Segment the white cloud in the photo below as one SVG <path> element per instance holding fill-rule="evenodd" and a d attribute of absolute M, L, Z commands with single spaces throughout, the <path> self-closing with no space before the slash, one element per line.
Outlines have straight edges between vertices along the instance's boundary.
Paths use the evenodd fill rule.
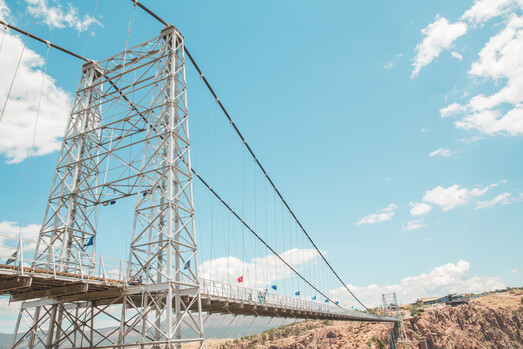
<path fill-rule="evenodd" d="M 417 45 L 416 50 L 416 56 L 413 64 L 414 68 L 410 77 L 414 77 L 418 75 L 421 68 L 427 65 L 440 55 L 442 51 L 450 48 L 456 39 L 465 34 L 467 30 L 467 26 L 464 22 L 459 22 L 452 24 L 445 18 L 438 15 L 433 23 L 430 24 L 421 31 L 425 37 L 422 42 Z"/>
<path fill-rule="evenodd" d="M 470 190 L 461 186 L 456 184 L 446 188 L 438 186 L 431 190 L 427 191 L 424 195 L 422 200 L 425 202 L 434 204 L 442 207 L 443 211 L 447 211 L 459 205 L 467 204 L 473 198 L 482 196 L 490 189 L 498 185 L 497 182 L 483 188 L 474 188 Z"/>
<path fill-rule="evenodd" d="M 395 204 L 391 203 L 387 208 L 381 210 L 376 213 L 368 215 L 361 219 L 357 224 L 357 225 L 366 224 L 372 224 L 379 223 L 383 221 L 386 221 L 391 220 L 395 213 L 394 211 L 399 207 Z"/>
<path fill-rule="evenodd" d="M 40 225 L 32 224 L 20 227 L 19 223 L 8 221 L 2 221 L 0 224 L 0 261 L 2 262 L 10 256 L 17 249 L 19 236 L 23 242 L 23 251 L 35 249 L 40 229 Z"/>
<path fill-rule="evenodd" d="M 517 274 L 520 272 L 516 269 L 512 269 L 511 268 L 510 273 Z"/>
<path fill-rule="evenodd" d="M 0 20 L 6 21 L 9 19 L 10 15 L 10 11 L 6 4 L 4 0 L 0 0 Z"/>
<path fill-rule="evenodd" d="M 461 61 L 463 58 L 463 57 L 460 53 L 456 51 L 452 51 L 451 54 L 451 56 Z"/>
<path fill-rule="evenodd" d="M 25 159 L 30 153 L 36 120 L 38 103 L 43 75 L 42 69 L 44 62 L 43 58 L 32 50 L 26 48 L 19 67 L 0 127 L 0 153 L 5 155 L 8 163 L 18 163 Z M 62 135 L 69 112 L 70 102 L 70 95 L 57 86 L 53 78 L 46 74 L 35 142 L 34 155 L 39 156 L 51 153 L 59 149 L 61 143 L 59 139 Z M 6 32 L 0 57 L 0 74 L 4 82 L 0 86 L 0 109 L 7 97 L 10 83 L 13 78 L 17 63 L 23 47 L 23 42 L 19 37 Z"/>
<path fill-rule="evenodd" d="M 391 70 L 394 66 L 394 62 L 390 61 L 388 63 L 387 61 L 384 65 L 384 69 L 389 70 Z"/>
<path fill-rule="evenodd" d="M 0 327 L 4 333 L 9 331 L 13 331 L 17 320 L 20 307 L 21 303 L 19 302 L 14 303 L 10 303 L 8 297 L 0 297 L 0 314 L 2 314 L 0 318 Z M 25 327 L 24 324 L 21 324 L 22 327 Z"/>
<path fill-rule="evenodd" d="M 412 231 L 420 229 L 426 227 L 425 223 L 424 225 L 423 223 L 423 219 L 419 219 L 415 220 L 410 220 L 408 221 L 406 226 L 402 226 L 402 229 L 405 231 Z"/>
<path fill-rule="evenodd" d="M 479 292 L 501 289 L 506 287 L 501 278 L 478 275 L 474 276 L 470 276 L 470 263 L 466 261 L 460 260 L 457 264 L 449 263 L 435 268 L 428 274 L 423 273 L 415 276 L 406 277 L 398 284 L 386 286 L 379 286 L 374 284 L 364 287 L 360 287 L 349 285 L 348 286 L 364 303 L 372 307 L 380 304 L 382 294 L 396 292 L 400 302 L 404 303 L 413 302 L 420 297 L 435 296 L 443 296 L 452 293 Z M 333 297 L 340 298 L 347 297 L 347 290 L 343 287 L 329 291 Z"/>
<path fill-rule="evenodd" d="M 68 7 L 65 11 L 59 3 L 54 6 L 49 4 L 47 0 L 25 0 L 28 4 L 28 10 L 32 15 L 37 8 L 37 18 L 42 19 L 45 24 L 51 28 L 56 28 L 60 29 L 67 28 L 72 28 L 80 32 L 87 30 L 92 23 L 102 25 L 96 19 L 88 15 L 79 15 L 78 9 L 73 6 L 69 3 Z"/>
<path fill-rule="evenodd" d="M 509 18 L 504 28 L 497 34 L 491 37 L 479 53 L 479 59 L 471 65 L 469 72 L 471 76 L 491 80 L 497 85 L 499 81 L 505 82 L 499 90 L 491 95 L 479 94 L 471 97 L 468 104 L 462 106 L 456 103 L 440 110 L 442 118 L 457 113 L 465 113 L 464 117 L 454 123 L 457 128 L 468 130 L 475 130 L 484 134 L 523 135 L 523 64 L 520 58 L 523 47 L 523 17 L 512 14 Z"/>
<path fill-rule="evenodd" d="M 473 6 L 464 13 L 461 18 L 463 20 L 474 23 L 474 24 L 483 23 L 494 17 L 496 17 L 506 13 L 510 5 L 516 1 L 510 0 L 476 0 Z"/>
<path fill-rule="evenodd" d="M 504 115 L 502 112 L 490 110 L 485 110 L 468 115 L 460 121 L 455 122 L 455 127 L 467 130 L 476 130 L 483 133 L 493 135 L 491 134 L 517 135 L 523 134 L 523 105 L 518 105 Z"/>
<path fill-rule="evenodd" d="M 431 211 L 432 207 L 426 203 L 410 202 L 409 204 L 412 208 L 411 207 L 410 213 L 413 217 L 414 216 L 424 215 Z"/>
<path fill-rule="evenodd" d="M 429 156 L 432 157 L 437 156 L 437 155 L 445 157 L 449 157 L 457 153 L 448 149 L 442 148 L 438 148 L 438 149 L 430 153 Z"/>
<path fill-rule="evenodd" d="M 468 109 L 466 107 L 461 105 L 458 103 L 454 103 L 450 105 L 439 110 L 442 118 L 446 118 L 447 117 L 464 111 Z"/>
<path fill-rule="evenodd" d="M 476 209 L 491 207 L 497 204 L 505 205 L 510 204 L 511 194 L 509 193 L 504 193 L 498 195 L 491 200 L 483 201 L 478 201 L 477 204 Z"/>
<path fill-rule="evenodd" d="M 206 261 L 199 265 L 198 270 L 200 278 L 237 285 L 237 278 L 243 275 L 243 281 L 242 286 L 250 288 L 267 288 L 276 281 L 283 280 L 296 275 L 276 256 L 271 254 L 260 258 L 254 258 L 249 261 L 243 261 L 235 257 L 229 256 Z M 319 256 L 318 252 L 314 249 L 299 249 L 295 248 L 279 254 L 282 258 L 299 271 L 306 266 L 316 263 Z"/>
<path fill-rule="evenodd" d="M 479 59 L 470 66 L 469 75 L 474 78 L 482 78 L 492 81 L 496 87 L 497 91 L 489 95 L 482 93 L 470 97 L 468 102 L 463 104 L 453 103 L 439 111 L 444 118 L 454 114 L 463 114 L 462 118 L 454 122 L 456 128 L 472 131 L 490 135 L 498 134 L 514 136 L 523 134 L 523 63 L 520 58 L 523 47 L 523 16 L 518 15 L 523 8 L 523 0 L 477 0 L 462 16 L 460 20 L 476 26 L 496 17 L 503 16 L 502 28 L 497 34 L 492 36 L 479 52 Z M 416 75 L 423 66 L 431 62 L 444 49 L 448 49 L 454 40 L 467 32 L 467 25 L 463 22 L 454 23 L 454 30 L 445 18 L 436 17 L 436 21 L 424 29 L 425 39 L 417 46 L 417 55 L 412 76 Z M 447 40 L 432 40 L 441 44 L 431 44 L 429 39 L 432 35 L 436 37 L 442 37 Z M 461 60 L 463 56 L 454 50 L 451 55 Z M 426 40 L 427 44 L 423 45 Z"/>

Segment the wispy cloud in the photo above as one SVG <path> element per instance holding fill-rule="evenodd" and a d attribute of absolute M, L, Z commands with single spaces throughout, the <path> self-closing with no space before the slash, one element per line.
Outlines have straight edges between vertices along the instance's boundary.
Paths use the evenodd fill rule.
<path fill-rule="evenodd" d="M 465 34 L 467 30 L 467 24 L 460 22 L 451 24 L 447 19 L 438 15 L 433 22 L 421 31 L 424 37 L 423 41 L 418 44 L 416 48 L 416 56 L 413 64 L 414 68 L 410 77 L 414 77 L 418 75 L 422 67 L 427 65 L 440 55 L 443 50 L 449 49 L 453 45 L 454 41 Z"/>
<path fill-rule="evenodd" d="M 19 67 L 0 127 L 0 153 L 5 155 L 8 163 L 18 163 L 22 161 L 29 155 L 32 145 L 32 136 L 36 125 L 38 102 L 40 98 L 42 79 L 45 81 L 42 92 L 42 100 L 39 114 L 37 131 L 35 138 L 33 155 L 37 156 L 46 155 L 59 149 L 61 143 L 59 139 L 63 134 L 66 121 L 69 113 L 70 101 L 70 95 L 58 86 L 53 78 L 42 71 L 44 60 L 40 55 L 26 47 Z M 24 45 L 22 40 L 16 35 L 6 32 L 0 57 L 0 76 L 6 81 L 13 79 L 16 66 Z M 10 83 L 1 83 L 0 88 L 0 101 L 6 101 Z"/>
<path fill-rule="evenodd" d="M 417 219 L 415 220 L 410 220 L 408 221 L 406 226 L 402 226 L 402 230 L 407 231 L 412 231 L 420 229 L 425 227 L 427 226 L 423 223 L 423 219 Z"/>
<path fill-rule="evenodd" d="M 71 28 L 81 32 L 87 30 L 91 24 L 101 25 L 101 23 L 94 18 L 86 14 L 82 15 L 79 14 L 79 10 L 70 3 L 68 3 L 66 10 L 59 3 L 55 2 L 51 6 L 47 0 L 25 0 L 28 4 L 28 11 L 33 15 L 37 9 L 37 18 L 41 19 L 45 24 L 51 28 L 63 29 L 64 28 Z"/>
<path fill-rule="evenodd" d="M 451 51 L 451 56 L 461 61 L 463 58 L 463 57 L 459 52 L 455 51 L 453 51 L 452 53 Z"/>
<path fill-rule="evenodd" d="M 409 204 L 412 208 L 411 207 L 410 214 L 413 216 L 417 216 L 424 215 L 431 211 L 432 207 L 426 203 L 410 202 Z"/>
<path fill-rule="evenodd" d="M 507 13 L 509 9 L 517 1 L 511 0 L 476 0 L 473 6 L 469 9 L 462 15 L 461 19 L 476 24 L 484 23 L 490 19 L 501 15 Z"/>
<path fill-rule="evenodd" d="M 460 19 L 465 26 L 463 31 L 458 31 L 462 36 L 467 30 L 465 21 L 474 27 L 482 25 L 493 18 L 503 17 L 502 28 L 498 33 L 490 37 L 479 52 L 479 59 L 472 64 L 468 73 L 473 79 L 483 78 L 487 81 L 491 81 L 497 91 L 493 93 L 480 93 L 469 97 L 468 102 L 462 103 L 455 102 L 441 109 L 440 113 L 443 118 L 460 113 L 462 118 L 454 122 L 456 128 L 472 131 L 476 131 L 480 134 L 513 136 L 523 134 L 523 63 L 520 58 L 520 53 L 523 49 L 523 18 L 520 14 L 523 7 L 523 2 L 516 0 L 477 0 L 469 9 L 464 12 Z M 416 75 L 423 62 L 431 62 L 429 58 L 436 55 L 427 54 L 425 59 L 420 61 L 417 57 L 413 75 Z M 428 40 L 431 26 L 443 19 L 439 19 L 427 27 L 427 36 L 424 40 Z M 457 51 L 450 53 L 455 57 L 461 60 L 462 56 Z M 443 21 L 441 25 L 449 30 L 449 25 Z M 427 53 L 440 51 L 426 49 Z M 449 36 L 447 43 L 452 38 L 457 36 Z"/>
<path fill-rule="evenodd" d="M 468 189 L 456 184 L 446 188 L 441 186 L 438 186 L 431 190 L 428 190 L 424 195 L 422 201 L 440 206 L 444 211 L 448 211 L 459 205 L 463 205 L 468 203 L 474 198 L 482 196 L 490 189 L 500 184 L 499 183 L 495 183 L 482 188 L 478 188 Z"/>
<path fill-rule="evenodd" d="M 4 0 L 0 0 L 0 20 L 6 21 L 9 20 L 10 14 L 10 10 L 7 6 Z"/>
<path fill-rule="evenodd" d="M 483 201 L 478 201 L 477 204 L 476 209 L 486 208 L 494 206 L 498 204 L 502 205 L 506 205 L 511 203 L 511 194 L 507 192 L 506 193 L 500 194 L 493 198 L 494 199 Z"/>
<path fill-rule="evenodd" d="M 438 148 L 438 149 L 434 151 L 429 154 L 430 158 L 431 157 L 437 156 L 450 157 L 458 152 L 455 151 L 452 151 L 448 149 L 442 148 Z"/>
<path fill-rule="evenodd" d="M 395 211 L 398 207 L 398 205 L 392 203 L 386 208 L 381 210 L 376 213 L 370 214 L 362 218 L 357 224 L 357 225 L 366 224 L 372 224 L 379 223 L 385 221 L 391 220 L 395 213 Z"/>

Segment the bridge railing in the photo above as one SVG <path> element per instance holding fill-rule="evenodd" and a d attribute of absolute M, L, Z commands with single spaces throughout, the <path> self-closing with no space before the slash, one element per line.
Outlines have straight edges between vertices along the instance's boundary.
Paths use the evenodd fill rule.
<path fill-rule="evenodd" d="M 231 301 L 238 301 L 249 304 L 261 306 L 266 306 L 282 308 L 291 310 L 321 312 L 338 313 L 343 314 L 347 311 L 329 303 L 324 303 L 281 295 L 258 289 L 248 288 L 238 285 L 234 285 L 212 280 L 200 279 L 201 293 L 211 297 Z"/>
<path fill-rule="evenodd" d="M 20 239 L 0 234 L 0 268 L 22 276 L 32 274 L 46 275 L 56 278 L 69 278 L 77 280 L 98 282 L 106 284 L 126 284 L 127 266 L 126 262 L 114 258 L 95 255 L 95 256 L 85 252 L 71 251 L 71 253 L 65 253 L 66 259 L 52 247 L 45 253 L 39 252 L 37 255 L 36 248 L 36 242 L 28 239 Z"/>
<path fill-rule="evenodd" d="M 87 253 L 75 256 L 70 254 L 66 264 L 63 258 L 51 248 L 47 255 L 38 254 L 38 262 L 48 258 L 48 268 L 34 267 L 37 256 L 35 249 L 37 244 L 33 241 L 15 238 L 0 234 L 0 268 L 4 272 L 12 273 L 20 276 L 37 274 L 54 278 L 69 279 L 76 281 L 94 282 L 109 285 L 128 286 L 128 262 L 113 258 L 101 256 L 93 256 Z M 298 311 L 309 311 L 317 313 L 325 313 L 345 315 L 356 314 L 361 318 L 362 313 L 341 308 L 331 303 L 326 303 L 286 296 L 269 292 L 265 290 L 252 288 L 206 279 L 200 279 L 201 293 L 212 299 L 216 299 L 260 306 L 266 306 Z M 376 315 L 363 313 L 371 320 Z"/>

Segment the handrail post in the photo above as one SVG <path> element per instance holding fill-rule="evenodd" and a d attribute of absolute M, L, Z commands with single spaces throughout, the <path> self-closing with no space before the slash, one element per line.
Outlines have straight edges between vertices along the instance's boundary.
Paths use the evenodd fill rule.
<path fill-rule="evenodd" d="M 23 249 L 22 240 L 20 237 L 19 246 L 20 264 L 21 275 L 23 276 L 24 275 L 24 271 L 23 260 L 24 262 L 23 255 Z"/>
<path fill-rule="evenodd" d="M 103 273 L 103 279 L 106 284 L 107 284 L 107 280 L 105 268 L 103 260 L 103 257 L 102 256 L 98 256 L 100 257 L 100 263 Z"/>
<path fill-rule="evenodd" d="M 82 262 L 82 258 L 80 254 L 79 258 L 80 272 L 80 277 L 82 281 L 84 281 L 83 268 Z"/>
<path fill-rule="evenodd" d="M 50 251 L 52 259 L 53 269 L 53 276 L 56 277 L 56 268 L 55 257 L 54 248 L 55 247 L 51 246 L 51 250 Z"/>

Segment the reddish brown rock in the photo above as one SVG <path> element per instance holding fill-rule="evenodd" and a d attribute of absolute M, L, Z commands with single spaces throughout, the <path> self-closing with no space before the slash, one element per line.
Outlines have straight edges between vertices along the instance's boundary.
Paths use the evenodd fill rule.
<path fill-rule="evenodd" d="M 404 322 L 408 340 L 426 339 L 429 348 L 434 349 L 523 348 L 523 290 L 486 296 L 456 307 L 442 306 L 427 308 L 418 315 L 406 318 Z M 386 325 L 381 323 L 332 322 L 309 321 L 286 326 L 268 331 L 263 334 L 251 336 L 240 340 L 230 340 L 217 346 L 209 342 L 207 347 L 232 349 L 263 348 L 301 349 L 312 348 L 324 349 L 337 348 L 388 348 L 388 341 Z M 400 343 L 399 348 L 420 348 L 417 343 Z"/>

